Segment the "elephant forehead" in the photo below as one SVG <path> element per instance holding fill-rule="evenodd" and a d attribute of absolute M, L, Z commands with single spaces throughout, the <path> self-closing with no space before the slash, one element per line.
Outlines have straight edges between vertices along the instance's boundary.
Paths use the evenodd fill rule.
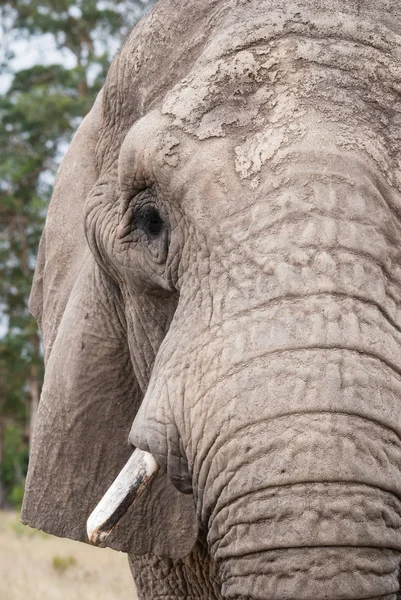
<path fill-rule="evenodd" d="M 292 119 L 291 95 L 310 97 L 312 86 L 319 84 L 320 94 L 325 93 L 328 100 L 325 110 L 334 110 L 333 92 L 348 82 L 346 74 L 358 73 L 360 81 L 369 81 L 368 92 L 385 110 L 394 105 L 394 87 L 401 77 L 400 67 L 399 4 L 385 0 L 365 0 L 362 15 L 359 2 L 323 0 L 208 0 L 183 2 L 177 12 L 174 0 L 159 0 L 154 10 L 135 28 L 114 60 L 105 86 L 104 121 L 97 150 L 99 163 L 103 169 L 112 169 L 124 138 L 132 124 L 156 106 L 176 125 L 196 140 L 223 137 L 234 132 L 238 137 L 253 134 L 264 129 L 267 121 L 281 124 Z M 249 168 L 239 167 L 242 178 L 250 174 Z M 323 66 L 328 77 L 321 81 L 323 70 Z M 257 145 L 264 146 L 264 140 L 256 139 Z M 243 146 L 244 138 L 236 144 Z M 280 139 L 276 135 L 276 147 Z M 306 71 L 311 66 L 313 73 Z"/>
<path fill-rule="evenodd" d="M 162 112 L 174 119 L 175 124 L 199 139 L 225 136 L 228 131 L 258 129 L 268 121 L 276 123 L 279 110 L 282 118 L 291 119 L 290 104 L 283 101 L 270 117 L 270 112 L 279 100 L 294 94 L 307 98 L 320 83 L 319 96 L 329 89 L 335 90 L 350 85 L 345 77 L 333 77 L 333 73 L 360 72 L 366 82 L 379 82 L 378 100 L 383 106 L 392 103 L 394 81 L 400 79 L 399 62 L 400 41 L 399 33 L 393 30 L 391 21 L 380 22 L 377 4 L 369 1 L 362 16 L 353 3 L 340 2 L 340 12 L 328 1 L 317 3 L 311 0 L 282 3 L 266 0 L 262 3 L 251 0 L 246 2 L 234 2 L 232 9 L 190 70 L 166 95 L 162 104 Z M 385 65 L 388 76 L 381 70 L 371 65 Z M 331 75 L 324 79 L 324 72 Z"/>
<path fill-rule="evenodd" d="M 200 139 L 206 139 L 210 137 L 223 137 L 225 133 L 225 127 L 234 124 L 248 126 L 258 113 L 258 109 L 262 103 L 269 95 L 269 89 L 261 89 L 264 78 L 262 73 L 263 69 L 260 59 L 251 50 L 243 50 L 232 55 L 208 62 L 204 65 L 196 68 L 167 94 L 162 107 L 163 114 L 173 117 L 175 125 L 182 127 L 186 132 L 194 134 Z M 258 98 L 259 102 L 255 102 L 253 107 L 249 105 L 249 96 L 253 95 L 260 89 Z"/>

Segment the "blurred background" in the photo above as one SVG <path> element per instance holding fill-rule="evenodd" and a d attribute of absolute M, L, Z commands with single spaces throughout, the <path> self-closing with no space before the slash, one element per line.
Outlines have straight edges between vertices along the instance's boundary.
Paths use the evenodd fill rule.
<path fill-rule="evenodd" d="M 43 379 L 43 365 L 40 337 L 36 324 L 28 310 L 28 301 L 39 240 L 57 169 L 74 132 L 92 104 L 103 82 L 111 60 L 129 30 L 152 5 L 155 0 L 16 0 L 8 2 L 1 0 L 0 5 L 0 596 L 1 600 L 77 598 L 132 598 L 132 583 L 124 561 L 124 575 L 118 575 L 119 563 L 115 583 L 103 581 L 101 588 L 106 586 L 105 595 L 93 586 L 95 576 L 105 576 L 102 561 L 109 565 L 117 558 L 97 554 L 97 550 L 82 545 L 62 546 L 56 544 L 71 544 L 36 533 L 18 524 L 18 512 L 22 499 L 29 454 L 29 447 Z M 25 589 L 23 583 L 45 564 L 50 580 L 41 587 L 36 577 L 34 588 Z M 12 576 L 15 568 L 19 569 L 20 590 Z M 43 560 L 38 566 L 34 561 L 41 556 L 41 549 L 45 548 Z M 24 553 L 28 551 L 25 564 L 18 563 Z M 67 582 L 71 583 L 80 584 L 75 591 Z M 85 553 L 80 558 L 69 552 Z M 85 559 L 90 566 L 84 568 Z"/>

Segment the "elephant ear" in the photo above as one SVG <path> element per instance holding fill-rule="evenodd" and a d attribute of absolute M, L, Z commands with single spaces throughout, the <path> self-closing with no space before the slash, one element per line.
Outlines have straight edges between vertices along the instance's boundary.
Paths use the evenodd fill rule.
<path fill-rule="evenodd" d="M 101 120 L 101 95 L 77 132 L 59 171 L 40 247 L 30 306 L 42 329 L 46 368 L 45 379 L 36 423 L 21 519 L 24 523 L 52 534 L 86 542 L 86 520 L 131 455 L 133 449 L 128 443 L 129 428 L 142 400 L 142 394 L 133 372 L 126 334 L 126 325 L 119 290 L 96 263 L 86 242 L 84 231 L 84 200 L 98 178 L 95 151 Z M 112 534 L 110 546 L 131 554 L 153 553 L 159 556 L 181 557 L 190 553 L 197 539 L 197 524 L 192 496 L 186 496 L 177 491 L 164 473 L 159 473 L 135 506 L 131 507 Z"/>

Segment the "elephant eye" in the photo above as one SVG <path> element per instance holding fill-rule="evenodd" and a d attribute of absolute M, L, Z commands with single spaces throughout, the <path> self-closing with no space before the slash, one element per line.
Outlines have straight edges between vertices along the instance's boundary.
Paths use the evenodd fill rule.
<path fill-rule="evenodd" d="M 135 216 L 135 222 L 136 228 L 140 229 L 145 233 L 152 237 L 156 237 L 161 234 L 165 226 L 165 224 L 159 212 L 156 207 L 152 206 L 144 206 L 137 210 Z"/>
<path fill-rule="evenodd" d="M 161 264 L 166 261 L 169 247 L 170 235 L 170 225 L 168 213 L 163 206 L 159 207 L 159 202 L 152 190 L 145 190 L 145 191 L 132 197 L 128 197 L 122 204 L 122 216 L 116 232 L 121 245 L 120 250 L 127 251 L 127 245 L 132 246 L 134 253 L 146 253 L 150 253 L 153 263 L 157 263 Z"/>

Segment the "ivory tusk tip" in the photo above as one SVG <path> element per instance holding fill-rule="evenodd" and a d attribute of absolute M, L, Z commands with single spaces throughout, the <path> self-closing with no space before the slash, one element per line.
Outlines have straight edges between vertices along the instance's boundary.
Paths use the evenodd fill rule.
<path fill-rule="evenodd" d="M 106 547 L 106 542 L 109 532 L 100 530 L 101 529 L 92 527 L 88 519 L 87 528 L 87 533 L 88 539 L 91 545 L 102 547 Z"/>
<path fill-rule="evenodd" d="M 87 534 L 89 542 L 93 545 L 100 547 L 105 547 L 107 539 L 112 530 L 132 504 L 139 498 L 158 470 L 159 466 L 151 454 L 138 449 L 136 449 L 114 482 L 92 512 L 87 521 Z"/>

